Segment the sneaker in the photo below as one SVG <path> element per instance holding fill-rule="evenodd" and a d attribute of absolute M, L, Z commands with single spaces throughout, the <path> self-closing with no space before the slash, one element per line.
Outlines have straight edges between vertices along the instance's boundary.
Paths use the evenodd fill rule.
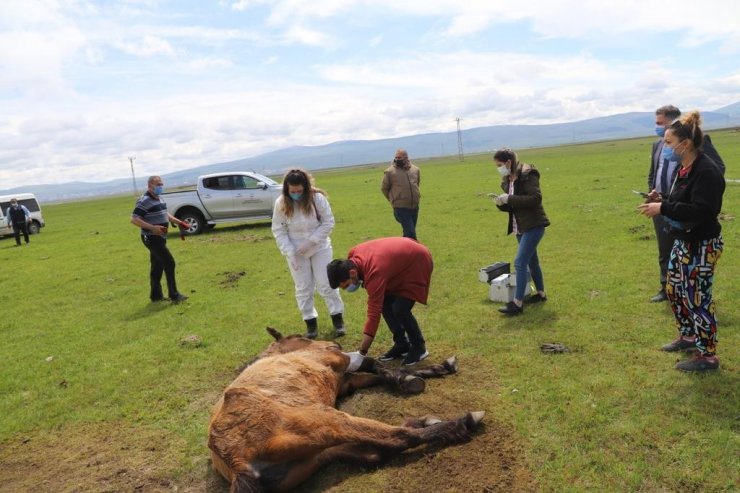
<path fill-rule="evenodd" d="M 412 347 L 407 354 L 403 360 L 402 363 L 403 366 L 411 366 L 426 358 L 429 354 L 427 350 L 423 347 L 418 349 Z"/>
<path fill-rule="evenodd" d="M 676 364 L 676 369 L 686 372 L 699 372 L 715 370 L 719 369 L 719 359 L 714 355 L 709 356 L 699 355 L 691 359 L 682 361 Z"/>
<path fill-rule="evenodd" d="M 665 290 L 661 289 L 657 294 L 650 299 L 651 302 L 662 302 L 667 300 L 668 299 Z"/>
<path fill-rule="evenodd" d="M 334 329 L 334 337 L 343 337 L 346 333 L 346 328 L 344 324 L 343 319 L 342 312 L 337 314 L 331 315 L 331 317 Z"/>
<path fill-rule="evenodd" d="M 670 343 L 666 344 L 661 347 L 661 350 L 667 352 L 674 352 L 690 348 L 695 346 L 695 339 L 686 339 L 682 336 L 680 336 Z"/>
<path fill-rule="evenodd" d="M 392 348 L 384 354 L 377 359 L 380 361 L 391 361 L 395 359 L 401 358 L 408 355 L 409 349 L 409 344 L 406 340 L 402 342 L 396 342 Z"/>
<path fill-rule="evenodd" d="M 523 313 L 523 307 L 517 306 L 514 301 L 509 301 L 505 306 L 498 309 L 498 311 L 504 314 L 509 315 L 515 315 Z"/>
<path fill-rule="evenodd" d="M 162 296 L 158 296 L 160 297 L 155 297 L 151 298 L 151 302 L 154 303 L 164 301 L 168 299 Z"/>
<path fill-rule="evenodd" d="M 525 304 L 529 304 L 548 301 L 547 300 L 547 296 L 540 295 L 539 293 L 535 293 L 535 294 L 525 297 L 523 301 Z"/>
<path fill-rule="evenodd" d="M 179 293 L 172 297 L 171 296 L 171 301 L 176 304 L 182 302 L 186 301 L 188 298 L 188 297 L 182 294 Z"/>

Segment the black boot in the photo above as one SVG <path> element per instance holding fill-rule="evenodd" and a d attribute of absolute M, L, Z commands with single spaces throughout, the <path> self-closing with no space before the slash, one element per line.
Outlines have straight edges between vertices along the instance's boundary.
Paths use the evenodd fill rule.
<path fill-rule="evenodd" d="M 334 333 L 335 337 L 340 337 L 346 335 L 346 329 L 343 321 L 343 317 L 342 313 L 336 313 L 338 314 L 331 315 L 331 317 L 334 329 Z"/>
<path fill-rule="evenodd" d="M 304 336 L 310 339 L 315 339 L 318 335 L 318 327 L 316 318 L 315 318 L 305 320 L 307 328 L 307 332 Z"/>

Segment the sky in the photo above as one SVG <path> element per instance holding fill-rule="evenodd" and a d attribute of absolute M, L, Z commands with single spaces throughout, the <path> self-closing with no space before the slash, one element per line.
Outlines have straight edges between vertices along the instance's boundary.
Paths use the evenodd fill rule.
<path fill-rule="evenodd" d="M 619 1 L 561 0 L 0 0 L 0 189 L 77 181 L 98 182 L 131 176 L 131 156 L 137 178 L 244 158 L 295 145 L 320 145 L 343 140 L 368 140 L 424 133 L 456 131 L 456 117 L 463 129 L 490 125 L 558 123 L 633 111 L 651 111 L 666 103 L 685 109 L 711 110 L 740 101 L 740 21 L 735 0 L 623 0 Z"/>

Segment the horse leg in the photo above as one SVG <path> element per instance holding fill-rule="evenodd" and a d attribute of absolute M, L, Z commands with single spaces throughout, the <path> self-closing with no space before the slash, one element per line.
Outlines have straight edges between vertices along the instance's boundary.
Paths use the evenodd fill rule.
<path fill-rule="evenodd" d="M 270 491 L 291 491 L 308 479 L 318 470 L 328 464 L 340 461 L 353 462 L 365 465 L 379 463 L 385 458 L 383 452 L 371 445 L 355 443 L 348 443 L 328 448 L 314 456 L 304 460 L 298 460 L 286 463 L 272 465 L 260 471 L 262 483 Z"/>
<path fill-rule="evenodd" d="M 294 414 L 288 422 L 283 421 L 279 429 L 275 429 L 265 444 L 259 459 L 271 465 L 258 469 L 262 484 L 270 490 L 288 492 L 304 481 L 325 464 L 339 460 L 348 460 L 366 463 L 377 463 L 410 448 L 427 443 L 437 442 L 451 444 L 470 440 L 470 432 L 477 427 L 483 417 L 483 412 L 469 413 L 458 419 L 443 421 L 433 418 L 422 418 L 413 421 L 416 426 L 393 426 L 374 420 L 355 417 L 333 409 L 308 413 Z M 306 414 L 312 415 L 307 419 Z"/>

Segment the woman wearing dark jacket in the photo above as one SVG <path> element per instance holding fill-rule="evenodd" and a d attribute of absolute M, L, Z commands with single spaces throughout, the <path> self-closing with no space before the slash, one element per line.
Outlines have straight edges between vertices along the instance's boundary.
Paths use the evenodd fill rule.
<path fill-rule="evenodd" d="M 493 197 L 498 209 L 509 213 L 507 234 L 515 233 L 519 245 L 514 264 L 516 272 L 516 290 L 514 299 L 498 310 L 504 314 L 513 315 L 523 312 L 524 294 L 530 273 L 538 293 L 528 297 L 527 302 L 541 302 L 546 301 L 544 282 L 536 249 L 544 234 L 545 228 L 550 224 L 542 205 L 542 195 L 539 184 L 540 174 L 533 166 L 519 162 L 516 153 L 510 149 L 500 149 L 494 155 L 494 161 L 502 178 L 501 188 L 506 193 Z"/>
<path fill-rule="evenodd" d="M 668 264 L 668 275 L 666 293 L 671 304 L 679 334 L 677 339 L 663 346 L 661 350 L 671 352 L 691 349 L 695 354 L 694 358 L 677 363 L 676 369 L 689 372 L 719 369 L 719 361 L 716 356 L 717 323 L 712 295 L 713 276 L 716 264 L 723 250 L 723 243 L 718 215 L 721 211 L 725 182 L 720 169 L 700 148 L 703 138 L 698 111 L 692 111 L 672 123 L 666 131 L 665 146 L 669 146 L 681 165 L 667 197 L 653 191 L 648 196 L 648 202 L 639 206 L 642 213 L 650 218 L 661 214 L 671 226 L 675 238 Z"/>

